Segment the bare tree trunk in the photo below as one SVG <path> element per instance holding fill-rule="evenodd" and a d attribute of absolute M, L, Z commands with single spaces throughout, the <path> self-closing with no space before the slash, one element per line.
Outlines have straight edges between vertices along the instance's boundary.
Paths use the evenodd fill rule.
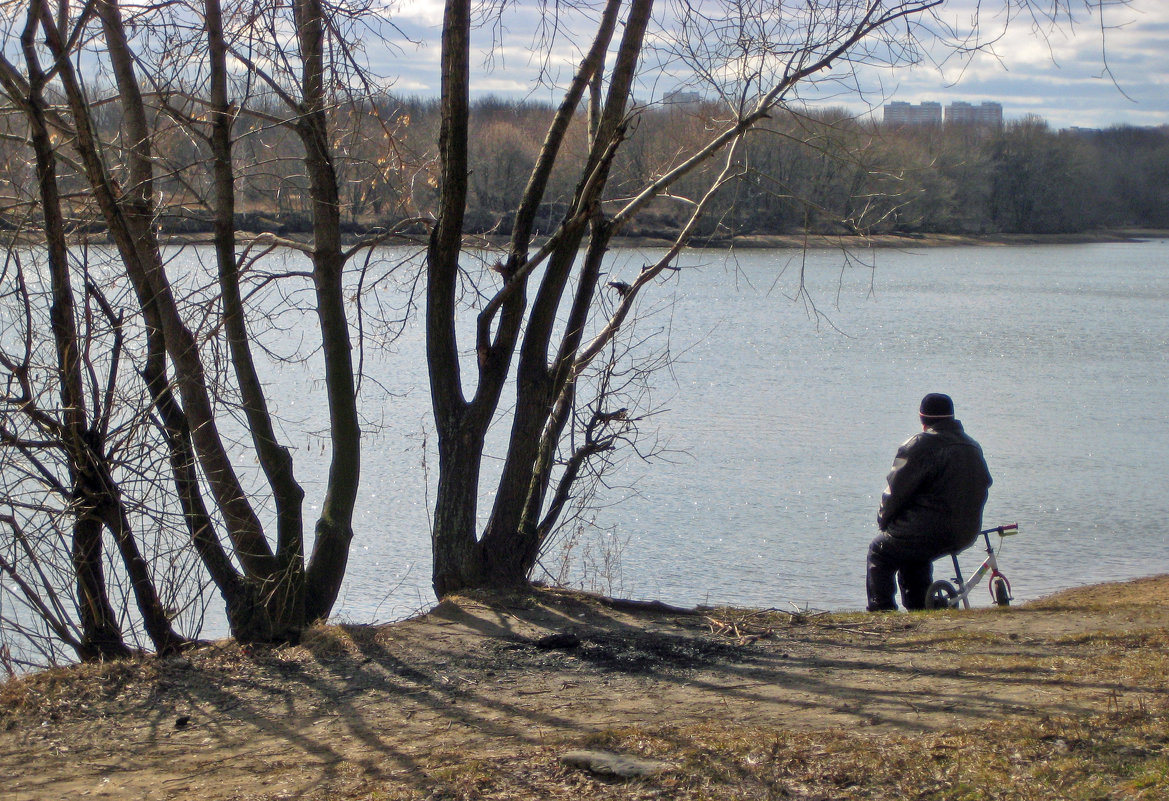
<path fill-rule="evenodd" d="M 476 505 L 484 437 L 499 402 L 524 320 L 527 281 L 532 269 L 528 255 L 534 218 L 568 127 L 586 87 L 600 68 L 617 22 L 620 2 L 608 2 L 598 33 L 552 123 L 518 211 L 509 255 L 502 270 L 506 286 L 479 315 L 476 348 L 479 368 L 477 390 L 471 402 L 464 400 L 454 323 L 463 215 L 467 197 L 467 142 L 469 75 L 469 9 L 464 2 L 448 2 L 444 27 L 442 121 L 440 140 L 442 179 L 439 214 L 428 252 L 428 352 L 432 397 L 439 438 L 439 481 L 432 532 L 435 588 L 439 597 L 467 586 L 509 584 L 524 580 L 524 572 L 515 570 L 516 560 L 502 557 L 501 546 L 486 535 L 481 543 L 476 538 Z M 545 304 L 555 305 L 554 297 L 562 290 L 587 218 L 579 213 L 581 205 L 591 203 L 601 184 L 584 182 L 586 188 L 560 233 L 541 296 Z M 520 366 L 524 393 L 519 399 L 513 442 L 522 447 L 529 443 L 524 434 L 541 415 L 541 403 L 551 395 L 546 374 L 533 360 Z M 522 458 L 510 457 L 500 487 L 509 497 L 497 501 L 490 532 L 507 527 L 506 515 L 523 510 L 511 505 L 517 483 L 524 484 Z M 540 336 L 528 332 L 534 343 Z M 539 326 L 552 321 L 542 318 Z"/>
<path fill-rule="evenodd" d="M 103 562 L 102 533 L 103 524 L 114 533 L 146 631 L 159 652 L 169 652 L 185 642 L 171 627 L 119 501 L 106 456 L 100 411 L 94 408 L 94 423 L 87 421 L 87 404 L 83 385 L 81 355 L 85 351 L 76 324 L 76 306 L 70 278 L 65 226 L 57 183 L 55 157 L 45 113 L 43 90 L 45 82 L 32 41 L 39 12 L 33 7 L 22 41 L 30 78 L 26 110 L 36 162 L 52 288 L 51 320 L 58 358 L 59 382 L 64 417 L 63 442 L 72 470 L 74 515 L 73 565 L 78 587 L 78 604 L 83 633 L 79 656 L 86 658 L 107 658 L 128 655 L 107 591 Z"/>
<path fill-rule="evenodd" d="M 227 45 L 224 39 L 222 12 L 219 0 L 207 0 L 204 4 L 210 78 L 210 131 L 211 167 L 213 187 L 214 238 L 225 329 L 230 359 L 243 402 L 243 409 L 257 458 L 273 493 L 277 525 L 276 564 L 265 589 L 266 603 L 274 631 L 296 632 L 304 627 L 303 526 L 302 504 L 304 491 L 294 477 L 292 454 L 277 440 L 263 387 L 256 369 L 250 346 L 239 280 L 239 266 L 235 248 L 235 175 L 232 154 L 232 129 L 236 116 L 228 95 Z"/>
<path fill-rule="evenodd" d="M 326 616 L 336 600 L 345 571 L 352 536 L 352 520 L 360 476 L 361 433 L 358 417 L 349 326 L 342 284 L 345 259 L 341 251 L 340 200 L 336 171 L 332 160 L 325 97 L 325 70 L 323 56 L 325 21 L 321 0 L 296 0 L 293 5 L 301 56 L 303 113 L 296 126 L 305 150 L 305 159 L 313 205 L 313 276 L 322 341 L 332 448 L 330 469 L 326 494 L 316 526 L 316 538 L 308 568 L 305 606 L 308 620 Z"/>
<path fill-rule="evenodd" d="M 58 361 L 59 387 L 65 421 L 62 429 L 63 443 L 70 455 L 72 502 L 76 516 L 73 528 L 72 559 L 82 631 L 80 658 L 86 659 L 114 657 L 129 654 L 106 590 L 100 520 L 96 518 L 87 485 L 85 453 L 86 430 L 82 381 L 74 299 L 68 276 L 68 255 L 50 137 L 45 123 L 43 91 L 44 77 L 37 60 L 32 40 L 37 16 L 35 11 L 30 14 L 22 42 L 29 71 L 29 89 L 27 110 L 41 198 L 44 209 L 45 231 L 53 296 L 51 320 Z"/>
<path fill-rule="evenodd" d="M 475 514 L 482 435 L 479 421 L 463 395 L 455 322 L 456 300 L 463 221 L 468 189 L 469 54 L 471 9 L 469 0 L 450 0 L 446 5 L 442 41 L 441 117 L 439 139 L 441 167 L 439 211 L 429 242 L 427 258 L 427 354 L 432 404 L 438 435 L 439 471 L 432 536 L 434 589 L 439 598 L 471 583 L 477 572 Z"/>

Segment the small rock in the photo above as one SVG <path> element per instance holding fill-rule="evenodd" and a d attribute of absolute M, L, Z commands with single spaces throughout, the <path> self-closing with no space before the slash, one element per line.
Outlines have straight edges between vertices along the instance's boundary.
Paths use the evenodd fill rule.
<path fill-rule="evenodd" d="M 564 753 L 560 759 L 563 764 L 585 770 L 600 775 L 621 778 L 635 778 L 655 775 L 668 769 L 670 765 L 664 762 L 639 758 L 608 752 L 589 750 L 576 750 Z"/>

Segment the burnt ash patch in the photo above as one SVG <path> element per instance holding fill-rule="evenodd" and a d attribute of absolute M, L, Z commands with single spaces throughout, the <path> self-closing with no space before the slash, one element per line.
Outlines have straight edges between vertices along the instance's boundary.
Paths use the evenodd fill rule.
<path fill-rule="evenodd" d="M 641 634 L 634 636 L 621 636 L 605 633 L 582 637 L 579 656 L 581 660 L 612 670 L 634 673 L 656 672 L 665 669 L 693 669 L 717 663 L 738 663 L 746 657 L 744 649 L 738 646 L 709 639 L 665 634 Z"/>

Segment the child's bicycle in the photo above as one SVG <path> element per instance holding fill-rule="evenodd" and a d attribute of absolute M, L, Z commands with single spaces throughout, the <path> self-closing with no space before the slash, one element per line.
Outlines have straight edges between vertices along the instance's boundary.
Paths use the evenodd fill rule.
<path fill-rule="evenodd" d="M 1012 598 L 1010 584 L 1005 575 L 999 570 L 994 549 L 989 538 L 990 534 L 997 533 L 1001 538 L 1018 533 L 1018 525 L 1014 523 L 991 528 L 980 532 L 985 543 L 987 556 L 969 580 L 963 580 L 958 561 L 958 551 L 951 553 L 955 574 L 953 581 L 945 580 L 934 581 L 927 590 L 926 609 L 958 608 L 960 602 L 964 608 L 970 609 L 969 595 L 971 591 L 988 572 L 990 576 L 990 592 L 994 603 L 999 606 L 1008 607 Z"/>

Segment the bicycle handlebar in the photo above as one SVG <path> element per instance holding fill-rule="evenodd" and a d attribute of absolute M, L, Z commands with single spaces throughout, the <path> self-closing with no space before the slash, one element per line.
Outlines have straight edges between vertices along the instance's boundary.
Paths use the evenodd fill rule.
<path fill-rule="evenodd" d="M 1013 535 L 1018 533 L 1018 523 L 1012 523 L 1010 524 L 1006 524 L 984 530 L 980 532 L 980 535 L 988 535 L 992 533 L 998 533 L 1000 537 L 1005 536 Z"/>

